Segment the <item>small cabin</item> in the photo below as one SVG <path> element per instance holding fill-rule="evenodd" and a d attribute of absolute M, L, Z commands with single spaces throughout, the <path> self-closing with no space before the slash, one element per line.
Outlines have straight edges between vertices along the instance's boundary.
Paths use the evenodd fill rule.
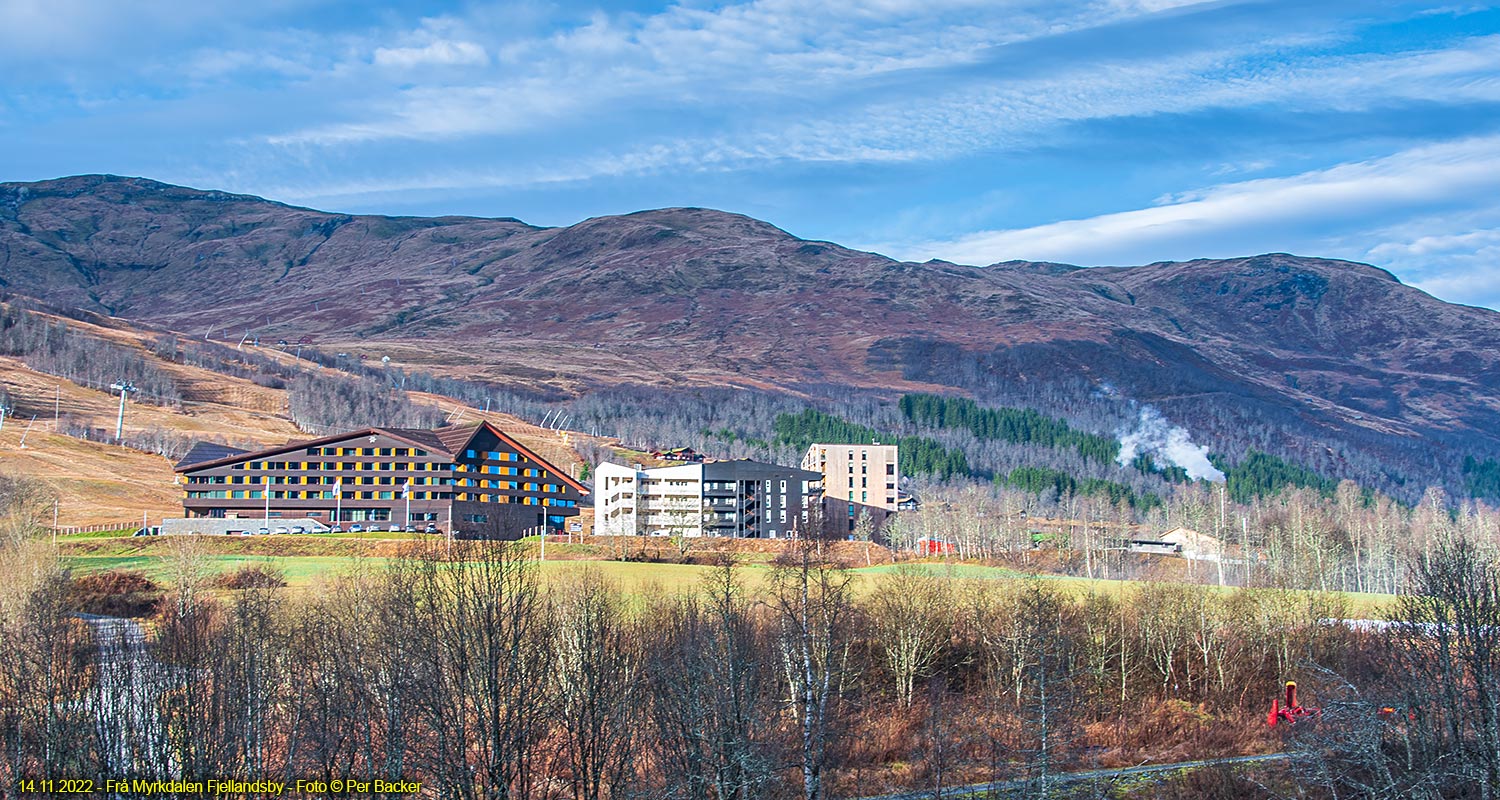
<path fill-rule="evenodd" d="M 915 543 L 915 548 L 917 553 L 922 556 L 945 555 L 955 552 L 952 544 L 940 539 L 929 537 L 924 537 L 919 539 Z"/>

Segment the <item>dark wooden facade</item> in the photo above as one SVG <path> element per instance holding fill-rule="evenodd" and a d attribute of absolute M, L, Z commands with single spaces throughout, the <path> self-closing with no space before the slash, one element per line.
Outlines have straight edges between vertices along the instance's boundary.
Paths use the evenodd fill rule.
<path fill-rule="evenodd" d="M 586 487 L 491 425 L 483 424 L 433 430 L 370 428 L 249 453 L 215 445 L 197 445 L 175 468 L 184 487 L 184 512 L 187 517 L 313 518 L 332 523 L 424 526 L 431 522 L 446 530 L 489 536 L 507 536 L 544 525 L 560 529 L 567 518 L 576 515 Z"/>

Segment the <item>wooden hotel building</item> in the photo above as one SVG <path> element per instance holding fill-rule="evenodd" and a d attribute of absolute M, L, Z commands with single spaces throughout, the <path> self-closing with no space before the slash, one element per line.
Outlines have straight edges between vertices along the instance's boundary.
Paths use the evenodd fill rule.
<path fill-rule="evenodd" d="M 175 466 L 185 491 L 183 503 L 186 517 L 249 518 L 309 518 L 330 524 L 411 525 L 420 530 L 431 522 L 446 531 L 488 538 L 513 538 L 543 526 L 559 530 L 567 519 L 576 515 L 587 488 L 488 422 L 430 430 L 374 427 L 252 452 L 200 442 Z"/>

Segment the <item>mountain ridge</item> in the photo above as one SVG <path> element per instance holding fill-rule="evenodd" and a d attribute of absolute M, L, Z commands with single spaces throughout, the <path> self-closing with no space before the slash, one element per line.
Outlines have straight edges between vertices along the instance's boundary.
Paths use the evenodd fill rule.
<path fill-rule="evenodd" d="M 395 217 L 328 213 L 234 193 L 196 190 L 138 178 L 75 176 L 54 181 L 0 184 L 0 289 L 197 333 L 309 340 L 343 348 L 378 348 L 400 362 L 506 384 L 544 383 L 571 393 L 611 384 L 863 387 L 872 390 L 948 386 L 983 398 L 1076 403 L 1100 386 L 1219 431 L 1246 447 L 1279 431 L 1308 439 L 1280 449 L 1311 453 L 1324 440 L 1383 459 L 1429 459 L 1424 472 L 1448 470 L 1454 453 L 1500 454 L 1500 313 L 1432 299 L 1378 266 L 1280 253 L 1107 268 L 1006 260 L 985 266 L 904 262 L 822 241 L 805 240 L 746 215 L 692 207 L 647 210 L 556 227 L 536 227 L 511 217 Z"/>

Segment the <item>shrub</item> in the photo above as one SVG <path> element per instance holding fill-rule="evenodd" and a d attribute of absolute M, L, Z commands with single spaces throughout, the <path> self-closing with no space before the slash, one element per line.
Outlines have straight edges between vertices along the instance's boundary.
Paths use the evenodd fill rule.
<path fill-rule="evenodd" d="M 228 589 L 281 588 L 287 585 L 283 572 L 275 567 L 256 564 L 243 566 L 237 570 L 222 573 L 214 579 L 213 584 L 216 588 Z"/>
<path fill-rule="evenodd" d="M 127 617 L 144 617 L 150 615 L 162 593 L 161 587 L 141 571 L 111 570 L 77 576 L 71 580 L 67 599 L 68 607 L 77 612 L 108 616 Z"/>

